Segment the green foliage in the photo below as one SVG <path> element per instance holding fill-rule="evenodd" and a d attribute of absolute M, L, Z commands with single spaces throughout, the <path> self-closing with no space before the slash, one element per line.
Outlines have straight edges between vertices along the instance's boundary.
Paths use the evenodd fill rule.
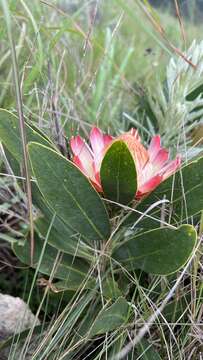
<path fill-rule="evenodd" d="M 159 132 L 162 136 L 162 141 L 166 147 L 173 147 L 173 151 L 176 151 L 177 141 L 179 144 L 179 150 L 184 154 L 186 142 L 188 146 L 187 153 L 187 158 L 193 156 L 202 150 L 198 143 L 195 149 L 191 146 L 190 134 L 200 121 L 203 113 L 203 102 L 201 89 L 203 69 L 202 65 L 203 57 L 203 40 L 199 44 L 194 40 L 189 49 L 184 53 L 184 57 L 172 57 L 167 67 L 166 76 L 166 80 L 163 86 L 159 81 L 155 89 L 153 94 L 149 94 L 148 99 L 153 114 L 157 119 Z"/>
<path fill-rule="evenodd" d="M 40 212 L 37 217 L 35 223 L 36 230 L 42 238 L 46 238 L 51 222 L 52 226 L 50 230 L 48 240 L 47 240 L 49 244 L 59 250 L 72 255 L 73 256 L 77 255 L 78 256 L 90 260 L 92 259 L 93 251 L 89 248 L 87 248 L 86 244 L 82 241 L 81 237 L 76 234 L 74 230 L 67 226 L 67 224 L 56 215 L 55 211 L 48 207 L 38 188 L 36 184 L 33 184 L 32 190 L 33 200 L 35 206 Z"/>
<path fill-rule="evenodd" d="M 119 297 L 116 302 L 109 307 L 105 308 L 102 309 L 96 318 L 90 330 L 90 334 L 89 334 L 91 337 L 96 335 L 101 334 L 117 329 L 121 326 L 125 325 L 126 321 L 127 322 L 130 315 L 130 307 L 126 300 L 124 298 L 120 297 Z"/>
<path fill-rule="evenodd" d="M 65 143 L 73 133 L 78 132 L 84 136 L 89 130 L 89 125 L 95 124 L 112 133 L 119 134 L 133 126 L 139 127 L 143 141 L 147 142 L 155 132 L 161 133 L 164 145 L 182 154 L 184 160 L 189 160 L 201 150 L 199 146 L 191 147 L 191 130 L 202 122 L 202 43 L 195 42 L 183 55 L 196 65 L 196 70 L 179 55 L 183 46 L 177 21 L 163 12 L 159 14 L 139 1 L 114 0 L 104 3 L 100 2 L 76 1 L 36 2 L 31 5 L 27 0 L 9 2 L 13 27 L 12 35 L 16 48 L 27 138 L 32 166 L 32 197 L 35 226 L 35 249 L 33 269 L 28 269 L 34 278 L 27 282 L 35 284 L 37 276 L 43 274 L 46 286 L 44 293 L 40 288 L 42 298 L 29 302 L 34 312 L 39 304 L 40 319 L 49 323 L 44 333 L 42 325 L 39 343 L 35 347 L 33 359 L 83 359 L 97 360 L 117 355 L 122 348 L 149 326 L 149 331 L 127 356 L 131 360 L 136 356 L 142 359 L 156 359 L 170 357 L 176 360 L 194 355 L 195 360 L 201 352 L 199 339 L 203 289 L 201 283 L 201 226 L 199 227 L 199 213 L 203 209 L 202 188 L 202 158 L 189 164 L 162 184 L 144 200 L 136 204 L 132 212 L 128 206 L 112 207 L 106 200 L 108 215 L 102 200 L 82 173 L 64 157 L 70 155 Z M 26 203 L 22 173 L 22 150 L 12 80 L 12 73 L 4 15 L 2 11 L 0 76 L 1 84 L 0 104 L 11 111 L 0 109 L 0 139 L 3 144 L 7 161 L 0 169 L 13 179 L 9 164 L 17 177 L 9 184 L 12 206 L 6 206 L 4 187 L 0 188 L 0 239 L 8 240 L 8 247 L 0 246 L 0 259 L 2 270 L 6 273 L 5 264 L 10 270 L 9 275 L 14 285 L 13 295 L 22 296 L 24 285 L 24 276 L 15 277 L 15 273 L 25 273 L 25 268 L 10 264 L 10 257 L 16 259 L 9 249 L 11 243 L 15 254 L 27 267 L 31 266 Z M 106 197 L 121 204 L 129 204 L 136 192 L 136 176 L 135 165 L 128 150 L 120 141 L 108 150 L 102 164 L 101 180 Z M 15 352 L 18 340 L 14 339 L 9 359 L 25 358 L 31 335 L 27 334 L 23 342 L 23 351 L 20 355 Z M 202 35 L 201 29 L 186 22 L 187 43 L 196 38 L 198 42 Z M 36 299 L 39 291 L 39 285 L 32 286 L 29 298 Z M 153 17 L 157 26 L 147 21 L 146 14 Z M 156 31 L 164 27 L 164 36 Z M 193 256 L 190 267 L 185 263 Z M 18 223 L 13 218 L 13 212 L 18 216 Z M 198 232 L 192 226 L 183 224 L 194 223 Z M 18 212 L 19 203 L 24 212 Z M 169 56 L 172 57 L 166 72 Z M 158 310 L 165 303 L 163 312 Z M 130 212 L 124 222 L 126 211 Z M 6 292 L 4 280 L 2 291 Z M 65 156 L 60 155 L 61 147 Z"/>
<path fill-rule="evenodd" d="M 56 216 L 53 221 L 53 225 L 50 231 L 49 240 L 48 238 L 48 243 L 59 250 L 72 255 L 76 255 L 87 259 L 91 259 L 91 254 L 94 252 L 87 248 L 82 241 L 81 237 L 73 230 L 67 226 L 67 224 L 63 222 L 60 218 Z M 45 239 L 50 223 L 54 216 L 53 212 L 44 204 L 43 211 L 43 215 L 38 218 L 35 223 L 36 229 L 41 236 Z"/>
<path fill-rule="evenodd" d="M 117 282 L 113 279 L 109 277 L 110 278 L 105 279 L 102 284 L 102 288 L 103 296 L 108 300 L 115 300 L 121 296 L 122 296 L 122 294 L 121 290 L 120 290 Z"/>
<path fill-rule="evenodd" d="M 76 166 L 58 153 L 42 145 L 35 143 L 31 143 L 29 146 L 29 153 L 33 170 L 40 190 L 45 198 L 47 202 L 57 215 L 75 232 L 75 237 L 78 233 L 83 239 L 94 247 L 95 242 L 108 239 L 110 232 L 110 228 L 109 221 L 106 210 L 99 196 L 86 178 Z"/>
<path fill-rule="evenodd" d="M 144 360 L 161 360 L 161 357 L 160 357 L 158 352 L 156 351 L 155 350 L 153 346 L 147 340 L 143 339 L 142 339 L 138 345 L 137 350 L 137 352 L 136 350 L 138 356 L 141 356 L 141 359 Z M 131 360 L 130 355 L 129 356 L 129 360 Z M 133 358 L 132 356 L 132 360 L 133 360 Z M 131 355 L 133 356 L 133 354 Z"/>
<path fill-rule="evenodd" d="M 161 220 L 176 225 L 187 221 L 189 217 L 199 214 L 203 207 L 203 194 L 202 190 L 203 178 L 203 174 L 202 170 L 203 166 L 203 156 L 199 159 L 192 162 L 185 166 L 173 176 L 170 177 L 166 180 L 137 206 L 138 211 L 144 212 L 154 203 L 160 200 L 168 200 L 169 203 L 164 204 L 164 208 L 160 205 L 147 214 L 148 216 L 144 216 L 141 221 L 137 220 L 141 216 L 134 212 L 129 213 L 126 218 L 126 224 L 132 224 L 136 221 L 138 221 L 140 227 L 148 228 L 159 227 Z"/>
<path fill-rule="evenodd" d="M 33 263 L 33 267 L 39 269 L 37 270 L 43 274 L 50 275 L 52 272 L 55 263 L 55 269 L 53 275 L 56 279 L 66 280 L 66 285 L 67 289 L 74 290 L 78 288 L 84 280 L 87 275 L 89 268 L 88 264 L 81 259 L 75 258 L 67 254 L 61 254 L 54 248 L 47 244 L 42 241 L 39 237 L 35 236 L 35 249 Z M 30 252 L 30 248 L 29 243 L 27 240 L 26 243 L 22 245 L 17 243 L 13 244 L 13 249 L 16 255 L 21 261 L 21 262 L 31 266 Z"/>
<path fill-rule="evenodd" d="M 126 144 L 122 141 L 116 141 L 110 146 L 105 155 L 102 161 L 100 173 L 102 186 L 106 197 L 114 201 L 122 204 L 126 204 L 133 200 L 135 196 L 137 188 L 137 177 L 135 163 L 129 150 Z"/>
<path fill-rule="evenodd" d="M 138 235 L 133 235 L 120 244 L 113 254 L 116 260 L 117 261 L 130 270 L 138 268 L 150 273 L 166 275 L 175 272 L 185 264 L 191 255 L 196 243 L 197 235 L 195 229 L 189 225 L 183 225 L 177 229 L 164 228 L 152 230 Z"/>
<path fill-rule="evenodd" d="M 0 109 L 0 140 L 4 143 L 6 147 L 16 160 L 21 164 L 23 160 L 22 147 L 20 133 L 18 117 L 14 114 L 4 109 Z M 32 126 L 25 122 L 27 141 L 35 141 L 43 144 L 49 146 L 54 147 L 54 145 L 46 136 L 40 129 L 36 128 L 36 126 Z"/>

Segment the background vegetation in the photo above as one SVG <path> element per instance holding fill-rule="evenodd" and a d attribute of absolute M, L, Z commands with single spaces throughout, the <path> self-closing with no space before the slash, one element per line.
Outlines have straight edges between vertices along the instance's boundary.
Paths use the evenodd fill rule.
<path fill-rule="evenodd" d="M 93 123 L 115 135 L 128 130 L 131 126 L 138 127 L 143 140 L 147 144 L 153 134 L 161 133 L 164 144 L 171 148 L 171 153 L 181 152 L 184 160 L 195 157 L 201 152 L 202 130 L 201 75 L 190 74 L 191 65 L 186 60 L 193 62 L 197 58 L 201 61 L 203 54 L 201 21 L 197 24 L 195 14 L 202 3 L 193 1 L 185 7 L 185 17 L 179 17 L 173 1 L 171 5 L 173 15 L 169 13 L 167 7 L 155 10 L 145 2 L 127 0 L 95 1 L 46 1 L 10 0 L 9 5 L 12 22 L 12 34 L 16 50 L 20 83 L 23 99 L 23 112 L 26 119 L 40 128 L 58 145 L 64 154 L 69 155 L 68 140 L 72 135 L 79 132 L 86 137 Z M 33 311 L 38 313 L 43 325 L 48 323 L 54 326 L 61 341 L 65 331 L 62 320 L 66 318 L 66 328 L 73 326 L 70 310 L 65 316 L 62 312 L 73 297 L 72 292 L 55 293 L 50 290 L 46 300 L 43 304 L 44 288 L 35 281 L 34 270 L 26 267 L 15 257 L 10 247 L 13 239 L 22 238 L 27 226 L 27 210 L 22 200 L 24 188 L 24 180 L 21 172 L 11 155 L 1 147 L 0 208 L 0 265 L 0 291 L 22 297 L 29 303 Z M 174 296 L 161 319 L 154 319 L 153 324 L 145 339 L 136 348 L 136 359 L 197 359 L 202 351 L 202 268 L 201 251 L 178 285 Z M 155 311 L 163 297 L 167 295 L 176 278 L 147 276 L 147 289 L 144 274 L 138 274 L 137 291 L 139 295 L 136 307 L 137 317 L 143 319 L 143 323 Z M 1 6 L 0 39 L 0 80 L 1 84 L 0 107 L 17 114 L 17 107 L 13 79 L 11 54 L 4 14 Z M 173 66 L 167 66 L 173 56 L 177 72 L 184 63 L 189 74 L 176 90 L 176 95 L 163 110 L 164 99 L 170 99 L 166 84 L 167 80 L 171 79 Z M 99 348 L 95 355 L 87 341 L 85 345 L 85 354 L 74 352 L 71 359 L 105 359 L 105 350 Z M 49 344 L 47 339 L 35 353 L 35 359 L 45 359 Z M 49 349 L 54 352 L 52 359 L 62 359 L 62 350 L 58 348 L 57 341 Z M 20 358 L 14 345 L 8 359 Z M 187 115 L 181 128 L 182 118 L 177 115 L 181 104 L 180 114 L 183 114 L 183 105 Z M 31 342 L 28 335 L 25 342 L 22 360 L 26 353 L 26 346 Z M 82 304 L 76 315 L 78 320 L 86 304 Z M 55 321 L 58 314 L 62 314 L 60 324 Z M 187 86 L 189 99 L 186 98 L 184 90 Z M 195 38 L 196 44 L 187 52 Z M 184 130 L 185 137 L 180 138 L 180 133 Z M 161 294 L 155 302 L 154 294 Z M 107 341 L 106 348 L 111 347 Z M 42 279 L 39 272 L 37 278 Z"/>

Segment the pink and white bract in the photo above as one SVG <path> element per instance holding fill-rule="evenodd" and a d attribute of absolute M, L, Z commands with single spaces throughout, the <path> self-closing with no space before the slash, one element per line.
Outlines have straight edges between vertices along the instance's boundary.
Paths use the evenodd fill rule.
<path fill-rule="evenodd" d="M 73 161 L 80 169 L 90 180 L 98 192 L 102 192 L 100 177 L 100 168 L 103 157 L 108 146 L 113 141 L 113 137 L 109 135 L 103 134 L 99 128 L 94 127 L 91 131 L 89 139 L 91 147 L 83 140 L 80 136 L 72 137 L 70 141 L 70 146 L 73 153 L 74 154 Z"/>
<path fill-rule="evenodd" d="M 121 135 L 115 138 L 109 135 L 103 134 L 99 128 L 94 127 L 91 131 L 89 141 L 90 139 L 90 147 L 80 136 L 72 137 L 70 143 L 71 149 L 73 153 L 73 161 L 90 180 L 97 191 L 102 192 L 102 188 L 100 178 L 100 171 L 101 163 L 106 151 L 113 142 L 120 140 L 125 142 L 135 162 L 138 179 L 138 188 L 135 195 L 136 199 L 139 199 L 151 192 L 162 182 L 170 176 L 180 167 L 181 161 L 180 156 L 177 156 L 175 160 L 169 162 L 169 151 L 161 147 L 161 140 L 159 135 L 154 136 L 152 139 L 148 149 L 147 149 L 142 145 L 141 140 L 136 129 L 132 129 L 128 132 Z"/>

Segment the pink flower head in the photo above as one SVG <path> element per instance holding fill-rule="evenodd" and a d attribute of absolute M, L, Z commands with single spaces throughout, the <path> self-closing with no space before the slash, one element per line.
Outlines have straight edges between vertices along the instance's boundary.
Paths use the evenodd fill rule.
<path fill-rule="evenodd" d="M 99 128 L 94 127 L 90 133 L 90 142 L 91 148 L 80 136 L 72 137 L 70 141 L 70 146 L 73 153 L 74 154 L 73 161 L 80 169 L 90 180 L 98 192 L 102 192 L 100 177 L 100 168 L 103 157 L 106 149 L 113 139 L 113 137 L 109 135 L 103 134 Z"/>
<path fill-rule="evenodd" d="M 97 191 L 102 192 L 102 188 L 100 178 L 100 169 L 101 163 L 106 151 L 111 144 L 116 141 L 121 140 L 125 142 L 135 162 L 138 179 L 138 188 L 135 197 L 139 199 L 151 192 L 163 181 L 173 174 L 180 166 L 181 160 L 180 156 L 177 156 L 175 160 L 169 162 L 169 151 L 161 147 L 161 142 L 159 134 L 153 137 L 149 146 L 148 151 L 142 144 L 139 135 L 136 129 L 132 129 L 128 132 L 121 135 L 115 138 L 111 136 L 103 134 L 101 130 L 95 127 L 91 130 L 90 137 L 90 142 L 91 148 L 80 136 L 72 137 L 70 143 L 71 149 L 74 155 L 73 161 L 90 180 Z"/>
<path fill-rule="evenodd" d="M 170 176 L 180 167 L 181 163 L 181 157 L 178 155 L 175 160 L 169 162 L 169 151 L 166 149 L 161 147 L 161 143 L 160 134 L 153 137 L 150 143 L 148 150 L 141 144 L 141 140 L 137 132 L 138 131 L 132 128 L 129 132 L 122 135 L 117 138 L 118 139 L 124 141 L 127 145 L 134 159 L 136 165 L 138 186 L 136 197 L 138 199 L 149 193 L 155 189 L 158 185 Z"/>

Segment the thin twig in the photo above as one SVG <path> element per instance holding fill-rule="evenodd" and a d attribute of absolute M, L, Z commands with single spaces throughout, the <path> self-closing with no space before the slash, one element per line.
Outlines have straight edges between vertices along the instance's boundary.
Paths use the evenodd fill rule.
<path fill-rule="evenodd" d="M 178 0 L 174 0 L 176 13 L 180 26 L 182 36 L 185 48 L 186 48 L 186 35 L 183 22 L 181 14 L 180 9 L 178 2 Z"/>
<path fill-rule="evenodd" d="M 90 21 L 89 28 L 85 41 L 84 46 L 83 50 L 84 48 L 83 56 L 85 56 L 87 50 L 88 44 L 90 41 L 90 37 L 93 30 L 93 28 L 95 21 L 97 13 L 98 7 L 98 0 L 95 5 L 91 11 L 90 12 Z"/>
<path fill-rule="evenodd" d="M 152 24 L 163 39 L 168 45 L 171 50 L 181 57 L 191 66 L 195 69 L 198 67 L 190 61 L 180 49 L 179 49 L 171 43 L 171 42 L 167 37 L 164 28 L 155 20 L 153 16 L 148 10 L 145 5 L 139 2 L 140 5 L 142 9 Z"/>

